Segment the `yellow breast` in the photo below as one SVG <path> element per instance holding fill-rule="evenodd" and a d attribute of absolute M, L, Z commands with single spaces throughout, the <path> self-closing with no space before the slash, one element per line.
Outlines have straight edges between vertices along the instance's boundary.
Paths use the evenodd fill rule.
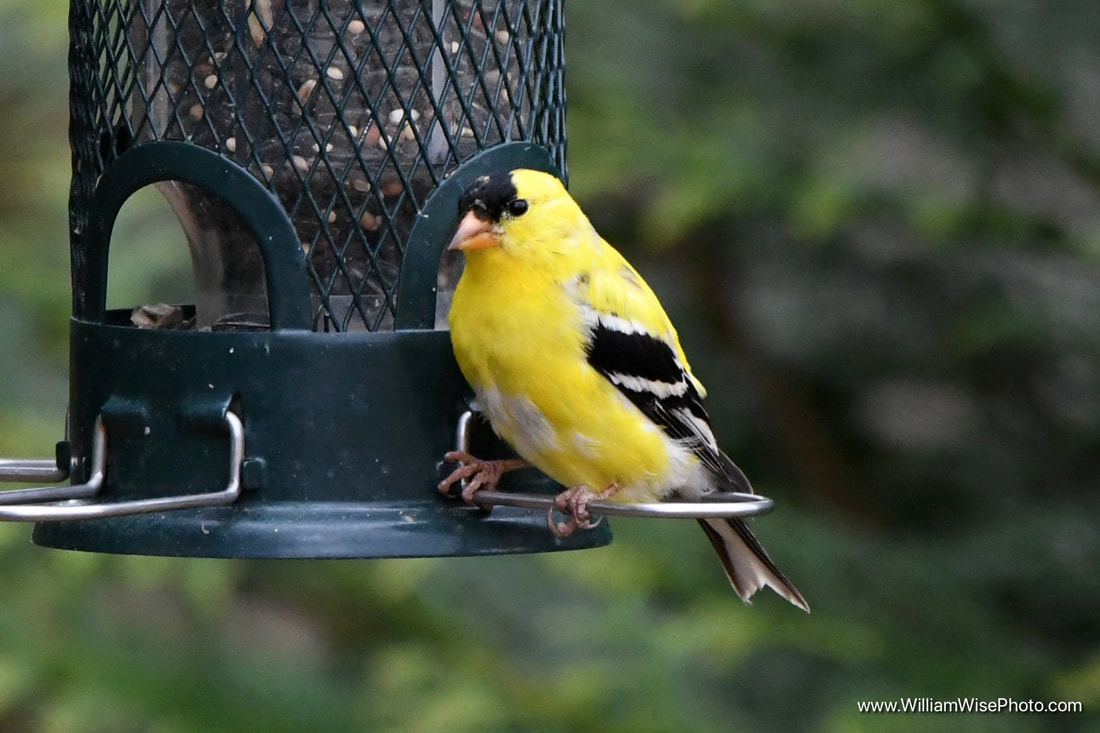
<path fill-rule="evenodd" d="M 557 282 L 498 251 L 485 251 L 467 259 L 467 266 L 455 292 L 450 319 L 452 343 L 459 366 L 477 394 L 483 409 L 497 433 L 511 444 L 521 456 L 564 486 L 584 485 L 597 491 L 614 484 L 626 490 L 615 498 L 626 501 L 653 501 L 668 492 L 669 439 L 585 361 L 583 315 Z"/>

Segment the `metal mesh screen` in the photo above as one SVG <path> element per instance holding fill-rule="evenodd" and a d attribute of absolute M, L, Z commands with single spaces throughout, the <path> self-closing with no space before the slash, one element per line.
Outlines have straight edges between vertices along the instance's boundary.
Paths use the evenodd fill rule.
<path fill-rule="evenodd" d="M 527 140 L 548 148 L 563 174 L 565 163 L 562 0 L 75 0 L 71 4 L 71 142 L 74 156 L 70 212 L 73 236 L 74 288 L 80 288 L 79 248 L 89 202 L 103 169 L 130 147 L 160 140 L 184 140 L 220 153 L 255 176 L 279 199 L 293 223 L 306 258 L 313 291 L 314 330 L 374 330 L 392 328 L 398 272 L 412 220 L 443 176 L 476 152 L 504 141 Z M 194 268 L 199 327 L 265 327 L 266 302 L 262 261 L 250 236 L 221 200 L 191 185 L 159 184 L 188 234 Z"/>

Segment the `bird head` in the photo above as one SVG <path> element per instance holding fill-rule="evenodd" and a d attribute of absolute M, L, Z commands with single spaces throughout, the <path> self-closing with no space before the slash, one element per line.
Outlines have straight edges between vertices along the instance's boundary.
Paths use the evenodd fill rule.
<path fill-rule="evenodd" d="M 570 196 L 559 179 L 546 173 L 525 169 L 519 169 L 508 172 L 481 176 L 465 191 L 459 202 L 460 221 L 448 249 L 460 250 L 469 255 L 480 250 L 500 249 L 522 257 L 532 257 L 586 241 L 585 233 L 595 234 L 587 219 Z"/>

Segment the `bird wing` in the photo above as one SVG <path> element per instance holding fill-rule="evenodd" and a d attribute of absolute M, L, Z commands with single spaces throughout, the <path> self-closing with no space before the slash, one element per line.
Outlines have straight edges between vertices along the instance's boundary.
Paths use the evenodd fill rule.
<path fill-rule="evenodd" d="M 631 266 L 619 256 L 577 275 L 566 287 L 580 307 L 586 333 L 585 352 L 588 363 L 666 434 L 690 450 L 716 475 L 737 486 L 743 476 L 736 467 L 730 471 L 732 464 L 717 447 L 702 400 L 706 390 L 691 373 L 674 328 L 655 295 Z"/>

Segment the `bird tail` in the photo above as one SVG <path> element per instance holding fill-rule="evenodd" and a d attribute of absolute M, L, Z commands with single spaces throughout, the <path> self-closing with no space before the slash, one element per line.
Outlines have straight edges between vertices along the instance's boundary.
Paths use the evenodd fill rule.
<path fill-rule="evenodd" d="M 777 567 L 743 520 L 735 519 L 715 518 L 698 520 L 701 526 L 717 552 L 730 582 L 736 592 L 747 604 L 755 592 L 765 586 L 770 586 L 774 591 L 794 605 L 809 613 L 810 607 L 801 594 Z"/>

